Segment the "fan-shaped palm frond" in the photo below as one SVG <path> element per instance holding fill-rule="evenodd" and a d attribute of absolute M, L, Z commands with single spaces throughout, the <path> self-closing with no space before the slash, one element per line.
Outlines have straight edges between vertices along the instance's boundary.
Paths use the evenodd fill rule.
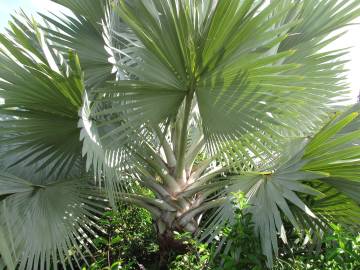
<path fill-rule="evenodd" d="M 77 258 L 85 259 L 84 253 L 90 253 L 88 246 L 92 244 L 91 240 L 96 234 L 92 227 L 97 218 L 104 210 L 105 204 L 94 188 L 84 180 L 79 179 L 51 180 L 44 174 L 35 174 L 32 179 L 24 179 L 5 173 L 1 172 L 0 176 L 1 188 L 1 195 L 8 195 L 5 199 L 0 202 L 1 206 L 0 214 L 1 218 L 0 226 L 4 236 L 4 244 L 11 248 L 11 257 L 15 265 L 19 264 L 19 269 L 46 269 L 51 265 L 62 264 L 65 269 L 67 264 L 73 269 L 73 255 L 77 253 L 76 267 L 80 268 L 80 264 Z M 9 258 L 5 252 L 4 257 Z"/>
<path fill-rule="evenodd" d="M 97 189 L 89 184 L 81 155 L 80 130 L 77 126 L 78 120 L 78 111 L 82 105 L 83 83 L 82 72 L 76 55 L 70 51 L 67 64 L 57 52 L 50 48 L 49 43 L 35 23 L 22 14 L 21 17 L 15 18 L 7 35 L 1 33 L 0 40 L 2 45 L 0 55 L 0 96 L 6 100 L 0 109 L 1 120 L 0 143 L 1 156 L 0 189 L 0 231 L 1 243 L 0 252 L 10 270 L 16 265 L 21 269 L 49 269 L 51 265 L 74 263 L 71 258 L 75 253 L 84 258 L 82 254 L 89 251 L 88 246 L 93 233 L 92 225 L 97 216 L 103 212 L 105 203 Z M 97 202 L 91 198 L 100 198 Z"/>
<path fill-rule="evenodd" d="M 58 16 L 54 14 L 51 16 L 41 14 L 46 23 L 46 27 L 42 26 L 46 33 L 46 37 L 52 41 L 51 48 L 55 48 L 67 58 L 68 50 L 76 51 L 82 64 L 85 75 L 85 83 L 87 88 L 100 85 L 106 81 L 114 78 L 113 70 L 113 64 L 108 61 L 112 55 L 107 52 L 105 44 L 109 41 L 103 31 L 103 23 L 106 17 L 107 5 L 107 1 L 61 1 L 56 2 L 66 7 L 70 8 L 73 14 L 69 15 Z"/>
<path fill-rule="evenodd" d="M 75 2 L 76 1 L 66 0 L 53 0 L 53 2 L 54 2 L 65 7 L 66 7 L 74 13 L 78 15 L 82 16 L 86 18 L 93 24 L 95 28 L 101 29 L 101 21 L 104 17 L 104 13 L 107 5 L 109 1 L 107 0 L 79 0 Z"/>
<path fill-rule="evenodd" d="M 305 230 L 320 224 L 324 228 L 330 221 L 358 227 L 360 210 L 359 201 L 359 183 L 357 179 L 359 168 L 360 152 L 358 148 L 358 143 L 360 136 L 358 123 L 360 106 L 356 105 L 348 111 L 336 116 L 321 130 L 312 138 L 306 138 L 295 141 L 291 141 L 287 151 L 282 151 L 282 156 L 275 167 L 265 167 L 263 172 L 252 172 L 253 176 L 237 176 L 231 177 L 235 182 L 223 194 L 240 190 L 248 194 L 250 207 L 248 211 L 252 212 L 256 230 L 261 238 L 263 249 L 268 258 L 272 258 L 273 251 L 277 255 L 278 245 L 277 234 L 286 242 L 286 232 L 282 221 L 284 217 L 297 228 Z M 212 216 L 213 223 L 210 223 L 203 237 L 207 237 L 224 224 L 232 220 L 231 200 Z"/>
<path fill-rule="evenodd" d="M 1 34 L 0 39 L 4 47 L 1 51 L 0 94 L 6 101 L 0 108 L 0 114 L 7 117 L 0 121 L 2 128 L 0 132 L 1 148 L 1 157 L 4 161 L 6 166 L 31 166 L 39 169 L 53 167 L 53 170 L 48 170 L 50 174 L 67 175 L 75 165 L 79 164 L 81 148 L 79 137 L 80 131 L 77 127 L 78 117 L 78 111 L 81 106 L 83 89 L 82 73 L 77 56 L 70 52 L 68 64 L 61 63 L 61 58 L 52 50 L 35 24 L 33 25 L 27 17 L 23 17 L 25 21 L 16 20 L 14 24 L 10 24 L 12 29 L 8 36 Z"/>
<path fill-rule="evenodd" d="M 15 268 L 14 263 L 12 259 L 11 251 L 6 241 L 5 235 L 1 227 L 0 230 L 0 256 L 0 269 L 6 269 L 7 266 L 9 269 L 13 269 Z"/>
<path fill-rule="evenodd" d="M 203 2 L 189 4 L 185 1 L 177 7 L 173 4 L 162 5 L 155 2 L 145 3 L 141 1 L 130 3 L 122 1 L 117 9 L 121 18 L 130 25 L 144 46 L 138 55 L 140 60 L 138 68 L 128 67 L 129 73 L 143 80 L 160 83 L 145 91 L 137 87 L 145 101 L 140 103 L 142 107 L 137 106 L 138 102 L 125 103 L 129 111 L 136 112 L 142 112 L 151 107 L 151 95 L 155 94 L 155 88 L 160 89 L 167 88 L 166 84 L 173 82 L 183 93 L 178 100 L 185 99 L 186 93 L 196 93 L 199 108 L 206 128 L 216 133 L 235 135 L 235 131 L 242 134 L 247 131 L 255 131 L 254 125 L 266 126 L 265 122 L 270 123 L 277 122 L 264 111 L 263 114 L 256 112 L 240 117 L 245 121 L 238 120 L 242 111 L 236 106 L 241 106 L 246 110 L 265 106 L 256 99 L 256 107 L 250 101 L 250 92 L 258 88 L 265 78 L 261 77 L 261 69 L 288 56 L 293 52 L 267 56 L 268 52 L 261 52 L 260 48 L 264 48 L 274 41 L 274 37 L 288 30 L 294 22 L 264 35 L 276 22 L 275 16 L 267 22 L 251 40 L 239 47 L 235 44 L 240 44 L 239 40 L 233 40 L 233 46 L 228 48 L 206 48 L 216 42 L 201 43 L 205 37 L 212 40 L 212 36 L 221 30 L 212 29 L 221 26 L 226 33 L 224 39 L 232 39 L 233 31 L 217 21 L 221 17 L 220 10 L 225 9 L 220 1 L 215 11 L 209 7 L 201 10 L 198 6 Z M 239 8 L 238 23 L 233 26 L 241 27 L 240 21 L 246 18 L 251 22 L 244 24 L 244 32 L 248 32 L 256 24 L 277 8 L 275 4 L 260 12 L 259 17 L 252 19 L 250 15 L 257 11 L 248 3 Z M 273 77 L 268 76 L 266 80 L 273 79 L 279 81 L 278 75 L 284 70 L 297 67 L 295 65 L 280 66 L 266 69 L 267 75 L 274 73 Z M 164 114 L 157 122 L 163 121 L 165 116 L 171 117 L 174 111 L 179 110 L 179 105 L 173 106 L 172 96 L 165 97 L 162 106 L 170 105 L 173 111 L 162 110 Z M 112 107 L 112 111 L 104 111 L 112 114 L 127 115 L 120 106 L 118 110 Z M 238 59 L 241 52 L 247 57 L 247 61 L 235 62 L 230 59 Z M 129 86 L 122 84 L 115 93 L 119 94 L 124 91 L 128 91 Z M 139 126 L 149 120 L 146 116 L 141 122 L 128 123 L 133 127 Z M 288 80 L 283 76 L 279 84 L 291 81 L 295 78 L 290 76 Z M 213 57 L 218 57 L 215 68 L 211 62 Z M 259 44 L 259 52 L 250 44 Z M 246 36 L 240 31 L 236 39 Z M 189 15 L 184 11 L 188 9 L 195 11 Z M 245 104 L 241 99 L 246 99 L 249 106 L 245 108 Z M 195 28 L 197 18 L 203 18 Z M 227 54 L 223 56 L 220 50 L 224 50 Z M 100 90 L 99 93 L 106 93 L 106 90 Z M 141 11 L 143 16 L 136 16 Z M 119 134 L 125 130 L 118 129 Z M 293 86 L 287 85 L 290 91 Z M 134 102 L 137 96 L 132 96 Z M 229 101 L 234 101 L 229 107 Z M 230 42 L 220 44 L 232 44 Z"/>
<path fill-rule="evenodd" d="M 308 196 L 302 200 L 313 210 L 313 213 L 320 218 L 318 220 L 310 219 L 305 215 L 300 214 L 299 217 L 298 222 L 302 223 L 304 228 L 307 228 L 316 232 L 319 230 L 324 230 L 328 224 L 333 223 L 341 224 L 342 225 L 351 231 L 357 232 L 360 217 L 359 210 L 359 204 L 352 197 L 342 193 L 342 190 L 333 187 L 326 183 L 332 180 L 330 178 L 322 182 L 314 182 L 313 187 L 321 193 L 318 197 Z M 358 190 L 357 183 L 351 187 L 355 192 Z"/>
<path fill-rule="evenodd" d="M 273 254 L 277 254 L 278 236 L 286 241 L 283 219 L 289 220 L 296 228 L 317 230 L 333 220 L 350 225 L 359 218 L 359 150 L 360 134 L 359 105 L 331 117 L 337 101 L 345 99 L 348 92 L 344 79 L 343 57 L 347 50 L 326 51 L 326 46 L 338 38 L 333 32 L 345 26 L 360 13 L 360 1 L 312 0 L 291 1 L 213 0 L 153 0 L 85 1 L 55 0 L 74 13 L 66 16 L 42 15 L 45 25 L 38 25 L 25 16 L 14 17 L 7 34 L 0 35 L 0 96 L 6 100 L 0 107 L 0 150 L 0 161 L 4 169 L 0 174 L 0 241 L 0 253 L 8 265 L 18 264 L 21 269 L 49 269 L 51 265 L 73 263 L 68 256 L 69 249 L 82 255 L 90 243 L 83 242 L 92 232 L 92 223 L 104 202 L 94 203 L 90 199 L 99 196 L 97 189 L 87 183 L 85 169 L 93 174 L 101 187 L 105 187 L 109 200 L 114 205 L 119 199 L 150 210 L 158 230 L 160 241 L 166 242 L 174 229 L 192 231 L 211 241 L 221 226 L 232 221 L 231 192 L 242 191 L 247 194 L 256 229 L 270 264 Z M 134 181 L 152 190 L 156 198 L 130 193 Z M 211 208 L 213 212 L 201 227 L 202 214 Z"/>
<path fill-rule="evenodd" d="M 98 121 L 100 145 L 124 145 L 131 136 L 148 123 L 161 124 L 173 118 L 174 113 L 180 110 L 184 122 L 178 121 L 185 131 L 194 93 L 201 118 L 202 128 L 212 153 L 223 152 L 227 161 L 237 159 L 232 165 L 237 169 L 245 164 L 256 170 L 265 172 L 246 180 L 246 184 L 235 184 L 231 190 L 251 188 L 251 201 L 255 206 L 256 227 L 261 237 L 266 255 L 271 259 L 273 251 L 277 252 L 277 232 L 286 240 L 280 216 L 285 215 L 296 227 L 300 226 L 289 205 L 294 204 L 310 217 L 315 218 L 314 214 L 300 198 L 299 193 L 318 196 L 319 192 L 301 182 L 336 176 L 337 168 L 331 163 L 331 169 L 325 170 L 324 164 L 317 164 L 309 152 L 312 144 L 320 144 L 316 137 L 310 142 L 296 143 L 306 148 L 287 151 L 278 146 L 286 144 L 285 136 L 298 137 L 312 136 L 327 119 L 335 99 L 339 100 L 348 93 L 342 77 L 345 50 L 326 52 L 322 48 L 340 36 L 328 37 L 331 32 L 344 26 L 359 14 L 359 4 L 354 1 L 340 8 L 335 1 L 316 3 L 311 1 L 297 2 L 273 1 L 269 6 L 255 5 L 253 1 L 220 1 L 200 9 L 203 2 L 179 1 L 175 2 L 140 1 L 122 1 L 115 7 L 121 19 L 130 26 L 140 41 L 138 48 L 132 47 L 132 64 L 123 66 L 129 77 L 137 79 L 117 82 L 118 87 L 110 86 L 95 91 L 94 103 L 99 104 L 92 114 Z M 314 27 L 306 27 L 315 17 L 310 9 L 315 9 L 316 13 L 326 9 L 326 14 Z M 168 83 L 175 87 L 172 95 L 157 96 L 158 91 L 168 88 Z M 214 218 L 218 223 L 228 207 L 224 206 L 224 211 L 218 211 Z M 153 109 L 153 100 L 161 101 L 158 106 L 162 114 Z M 176 155 L 177 166 L 182 167 L 180 150 Z M 330 24 L 328 17 L 337 16 L 337 22 Z M 339 160 L 338 153 L 328 153 Z M 210 222 L 211 230 L 216 228 L 215 223 Z M 326 146 L 322 146 L 324 151 L 330 151 Z M 357 151 L 355 146 L 350 151 Z M 176 96 L 175 89 L 179 90 Z"/>
<path fill-rule="evenodd" d="M 147 2 L 139 1 L 127 2 L 121 0 L 119 6 L 115 7 L 121 19 L 128 24 L 142 43 L 143 48 L 131 52 L 139 58 L 134 58 L 131 66 L 125 67 L 129 74 L 138 78 L 145 84 L 149 81 L 159 83 L 146 91 L 137 87 L 141 92 L 135 96 L 129 95 L 133 102 L 124 102 L 125 106 L 109 105 L 111 110 L 104 109 L 103 115 L 107 115 L 111 124 L 117 117 L 119 121 L 126 115 L 130 113 L 128 121 L 123 128 L 111 129 L 112 134 L 118 134 L 119 139 L 126 135 L 127 126 L 136 128 L 147 122 L 149 117 L 131 119 L 131 114 L 143 113 L 151 117 L 147 110 L 154 99 L 149 95 L 155 95 L 154 88 L 161 89 L 171 82 L 179 88 L 189 93 L 195 92 L 205 134 L 214 142 L 210 145 L 220 148 L 221 143 L 234 138 L 238 140 L 244 136 L 252 136 L 262 135 L 257 141 L 261 152 L 275 153 L 271 146 L 273 140 L 282 135 L 277 126 L 296 129 L 306 121 L 307 127 L 302 128 L 302 134 L 314 132 L 315 125 L 324 122 L 333 98 L 344 94 L 343 78 L 338 76 L 342 71 L 340 58 L 342 53 L 333 52 L 317 53 L 328 43 L 322 39 L 333 30 L 344 25 L 358 13 L 354 5 L 339 12 L 330 7 L 334 3 L 328 3 L 330 10 L 342 18 L 337 27 L 322 29 L 326 22 L 311 32 L 306 29 L 306 37 L 296 44 L 289 41 L 289 36 L 297 35 L 298 27 L 303 27 L 300 22 L 300 14 L 309 8 L 310 1 L 303 5 L 291 4 L 275 1 L 268 6 L 254 5 L 253 1 L 246 1 L 239 3 L 231 1 L 220 1 L 213 5 L 206 6 L 203 1 L 161 4 L 154 1 Z M 161 106 L 171 106 L 172 111 L 163 110 L 163 116 L 156 121 L 163 122 L 165 116 L 169 117 L 180 108 L 173 105 L 172 96 L 163 96 Z M 128 85 L 123 84 L 116 89 L 111 86 L 96 93 L 116 93 L 120 96 L 125 91 L 130 91 Z M 250 144 L 244 139 L 245 149 Z M 187 96 L 185 92 L 179 98 Z M 141 93 L 142 100 L 138 102 Z M 103 102 L 109 102 L 106 97 Z M 244 155 L 244 150 L 238 155 Z M 185 10 L 192 10 L 189 14 Z M 326 69 L 327 65 L 333 68 Z M 324 107 L 318 106 L 325 103 Z"/>

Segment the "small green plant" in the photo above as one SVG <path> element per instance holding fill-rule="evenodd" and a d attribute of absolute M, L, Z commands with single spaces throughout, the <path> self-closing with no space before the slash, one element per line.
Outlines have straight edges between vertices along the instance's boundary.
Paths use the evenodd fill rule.
<path fill-rule="evenodd" d="M 252 214 L 247 210 L 249 206 L 247 202 L 247 199 L 243 193 L 233 193 L 233 199 L 235 218 L 233 225 L 225 227 L 222 231 L 222 235 L 226 238 L 230 247 L 229 251 L 225 254 L 220 255 L 221 261 L 220 265 L 217 269 L 225 269 L 229 270 L 236 269 L 248 269 L 255 270 L 266 269 L 266 258 L 262 253 L 260 241 L 255 235 L 254 230 L 254 225 L 252 221 Z"/>
<path fill-rule="evenodd" d="M 310 249 L 308 245 L 302 245 L 300 244 L 294 245 L 289 248 L 290 252 L 283 251 L 281 258 L 279 258 L 274 268 L 277 270 L 300 270 L 304 269 L 309 270 L 356 270 L 360 269 L 360 235 L 354 235 L 339 225 L 331 224 L 331 230 L 325 233 L 319 250 Z"/>
<path fill-rule="evenodd" d="M 158 249 L 156 242 L 152 235 L 154 235 L 151 216 L 146 210 L 124 204 L 119 206 L 119 210 L 105 212 L 103 216 L 97 223 L 101 228 L 98 236 L 93 241 L 96 248 L 94 256 L 96 261 L 90 266 L 89 270 L 103 270 L 124 269 L 128 270 L 133 269 L 139 269 L 140 261 L 143 263 L 151 259 Z"/>
<path fill-rule="evenodd" d="M 185 233 L 181 234 L 175 231 L 176 239 L 181 240 L 186 245 L 188 250 L 185 254 L 177 255 L 174 260 L 170 263 L 169 270 L 200 270 L 211 269 L 210 266 L 211 251 L 208 244 L 202 243 L 194 239 L 190 233 Z"/>
<path fill-rule="evenodd" d="M 329 261 L 333 261 L 340 265 L 344 267 L 343 269 L 354 269 L 355 266 L 360 268 L 360 234 L 356 237 L 349 233 L 344 230 L 340 225 L 333 224 L 331 225 L 333 233 L 325 236 L 325 258 Z"/>
<path fill-rule="evenodd" d="M 252 215 L 247 211 L 248 205 L 246 197 L 243 193 L 233 193 L 233 200 L 235 219 L 234 223 L 222 229 L 220 236 L 225 237 L 230 249 L 224 254 L 216 254 L 216 245 L 210 245 L 201 243 L 193 239 L 190 234 L 177 234 L 178 239 L 182 240 L 188 245 L 189 251 L 185 254 L 177 256 L 171 263 L 170 270 L 199 270 L 208 269 L 217 270 L 250 269 L 254 270 L 265 269 L 266 257 L 263 255 L 259 239 L 254 235 L 254 227 L 252 221 Z"/>

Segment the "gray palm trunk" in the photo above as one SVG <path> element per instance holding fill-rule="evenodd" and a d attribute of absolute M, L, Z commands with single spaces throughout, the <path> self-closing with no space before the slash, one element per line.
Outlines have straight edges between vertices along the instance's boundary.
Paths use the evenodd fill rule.
<path fill-rule="evenodd" d="M 179 117 L 173 125 L 162 127 L 155 127 L 154 132 L 156 139 L 159 143 L 158 149 L 152 149 L 145 155 L 139 154 L 135 148 L 134 153 L 157 174 L 148 173 L 145 167 L 141 172 L 143 176 L 137 179 L 143 186 L 152 190 L 157 200 L 156 205 L 147 198 L 137 198 L 133 200 L 125 195 L 119 199 L 137 204 L 141 207 L 143 207 L 150 211 L 156 224 L 159 239 L 164 239 L 163 245 L 173 237 L 173 231 L 182 232 L 190 232 L 194 234 L 199 232 L 199 228 L 204 212 L 222 205 L 227 198 L 221 197 L 214 199 L 209 199 L 209 196 L 216 194 L 217 191 L 222 189 L 230 181 L 213 182 L 214 179 L 224 173 L 227 169 L 221 165 L 217 164 L 215 156 L 210 157 L 198 156 L 205 150 L 205 140 L 200 128 L 195 125 L 191 127 L 195 136 L 189 136 L 189 129 L 197 108 L 196 104 L 191 96 L 187 98 Z M 148 149 L 152 148 L 148 145 Z"/>

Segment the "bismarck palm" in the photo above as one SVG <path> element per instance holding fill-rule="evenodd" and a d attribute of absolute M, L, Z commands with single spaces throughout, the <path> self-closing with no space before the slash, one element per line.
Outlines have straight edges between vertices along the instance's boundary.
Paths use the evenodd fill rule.
<path fill-rule="evenodd" d="M 290 1 L 286 0 L 272 1 L 268 4 L 263 1 L 159 0 L 106 1 L 96 0 L 55 0 L 70 9 L 74 15 L 60 17 L 42 15 L 43 21 L 38 24 L 22 14 L 13 18 L 8 33 L 0 36 L 0 96 L 6 100 L 0 107 L 1 120 L 0 227 L 0 252 L 3 263 L 11 270 L 18 264 L 20 269 L 48 269 L 60 263 L 63 267 L 80 268 L 96 229 L 93 222 L 109 204 L 114 208 L 120 200 L 148 209 L 155 221 L 162 255 L 182 245 L 174 237 L 173 231 L 187 231 L 205 241 L 212 241 L 222 226 L 233 221 L 232 193 L 242 191 L 247 195 L 255 226 L 270 267 L 277 252 L 278 237 L 287 242 L 283 219 L 290 221 L 296 228 L 316 234 L 334 220 L 354 229 L 360 222 L 360 131 L 359 104 L 349 108 L 339 106 L 339 101 L 346 100 L 349 92 L 344 81 L 345 71 L 343 67 L 346 50 L 327 51 L 325 47 L 342 35 L 332 33 L 345 26 L 360 14 L 360 1 Z M 133 184 L 139 184 L 151 190 L 153 195 L 148 197 L 134 192 Z"/>

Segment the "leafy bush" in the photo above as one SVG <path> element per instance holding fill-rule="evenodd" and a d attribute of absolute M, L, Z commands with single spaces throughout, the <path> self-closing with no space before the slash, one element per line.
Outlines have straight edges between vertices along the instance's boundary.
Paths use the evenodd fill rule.
<path fill-rule="evenodd" d="M 118 269 L 131 270 L 145 270 L 156 269 L 156 261 L 158 257 L 158 247 L 150 214 L 146 210 L 126 205 L 121 205 L 118 212 L 114 211 L 107 211 L 98 223 L 101 228 L 101 234 L 93 241 L 97 249 L 94 256 L 96 260 L 89 268 L 85 267 L 82 269 L 97 270 L 103 269 L 112 270 Z M 243 193 L 234 194 L 234 204 L 235 220 L 232 226 L 225 227 L 221 232 L 221 236 L 226 238 L 227 243 L 231 243 L 229 250 L 225 253 L 216 253 L 218 246 L 214 244 L 210 245 L 199 242 L 189 233 L 175 233 L 187 246 L 187 253 L 179 255 L 175 254 L 169 262 L 169 270 L 218 270 L 222 269 L 229 270 L 238 269 L 255 270 L 266 269 L 266 258 L 262 253 L 259 239 L 255 236 L 251 213 L 247 211 L 248 206 Z M 302 238 L 294 232 L 288 246 L 280 245 L 280 257 L 275 261 L 274 270 L 360 270 L 360 235 L 355 236 L 340 226 L 333 224 L 332 230 L 326 233 L 318 249 L 312 248 L 310 244 L 301 244 Z"/>
<path fill-rule="evenodd" d="M 212 252 L 208 244 L 201 243 L 192 238 L 190 234 L 187 233 L 183 234 L 176 233 L 178 239 L 182 239 L 184 244 L 188 245 L 188 250 L 185 254 L 177 255 L 174 260 L 170 263 L 169 270 L 201 270 L 210 269 L 210 261 Z"/>
<path fill-rule="evenodd" d="M 185 254 L 177 256 L 171 263 L 169 269 L 174 270 L 218 270 L 222 269 L 229 270 L 237 269 L 250 270 L 254 270 L 267 269 L 266 264 L 266 258 L 262 253 L 259 239 L 254 235 L 254 231 L 251 214 L 246 211 L 248 207 L 246 200 L 243 194 L 234 194 L 235 220 L 234 224 L 223 229 L 221 235 L 225 237 L 227 242 L 231 242 L 230 248 L 226 253 L 218 254 L 215 253 L 217 246 L 200 243 L 193 239 L 188 235 L 179 235 L 179 237 L 187 237 L 187 242 L 189 245 L 189 251 Z M 360 235 L 355 236 L 340 226 L 332 224 L 332 230 L 326 232 L 321 241 L 318 245 L 319 249 L 312 247 L 311 242 L 305 245 L 301 244 L 302 238 L 294 232 L 291 240 L 287 246 L 284 245 L 280 246 L 280 257 L 275 261 L 274 270 L 360 270 Z"/>
<path fill-rule="evenodd" d="M 276 270 L 298 270 L 302 269 L 309 270 L 356 270 L 360 269 L 360 235 L 354 235 L 338 225 L 332 224 L 332 230 L 325 234 L 322 241 L 319 246 L 319 249 L 311 249 L 308 245 L 294 244 L 287 249 L 284 249 L 275 267 Z"/>
<path fill-rule="evenodd" d="M 234 208 L 235 220 L 233 224 L 224 228 L 221 233 L 221 236 L 226 238 L 226 241 L 229 245 L 229 250 L 225 253 L 219 254 L 215 251 L 219 248 L 215 245 L 209 245 L 197 242 L 196 240 L 189 238 L 188 242 L 190 247 L 189 251 L 186 254 L 177 256 L 175 260 L 171 264 L 170 270 L 197 270 L 204 269 L 219 270 L 248 269 L 255 270 L 266 269 L 266 258 L 262 253 L 260 241 L 255 235 L 252 220 L 252 214 L 247 211 L 248 205 L 244 193 L 236 193 L 233 200 Z"/>
<path fill-rule="evenodd" d="M 235 220 L 232 226 L 228 226 L 223 229 L 222 233 L 226 240 L 230 248 L 226 253 L 219 256 L 221 258 L 221 262 L 220 266 L 214 269 L 223 269 L 227 270 L 238 269 L 251 269 L 253 270 L 266 269 L 266 258 L 262 253 L 260 241 L 254 231 L 254 225 L 252 221 L 252 214 L 247 211 L 248 206 L 246 196 L 242 193 L 235 193 L 233 202 L 234 206 L 234 216 Z"/>
<path fill-rule="evenodd" d="M 93 241 L 96 247 L 96 251 L 93 257 L 97 260 L 90 266 L 90 270 L 107 269 L 138 269 L 141 264 L 152 260 L 158 249 L 154 236 L 156 235 L 153 228 L 151 215 L 144 209 L 123 204 L 119 206 L 119 211 L 110 211 L 106 212 L 98 223 L 101 228 L 101 234 Z"/>

